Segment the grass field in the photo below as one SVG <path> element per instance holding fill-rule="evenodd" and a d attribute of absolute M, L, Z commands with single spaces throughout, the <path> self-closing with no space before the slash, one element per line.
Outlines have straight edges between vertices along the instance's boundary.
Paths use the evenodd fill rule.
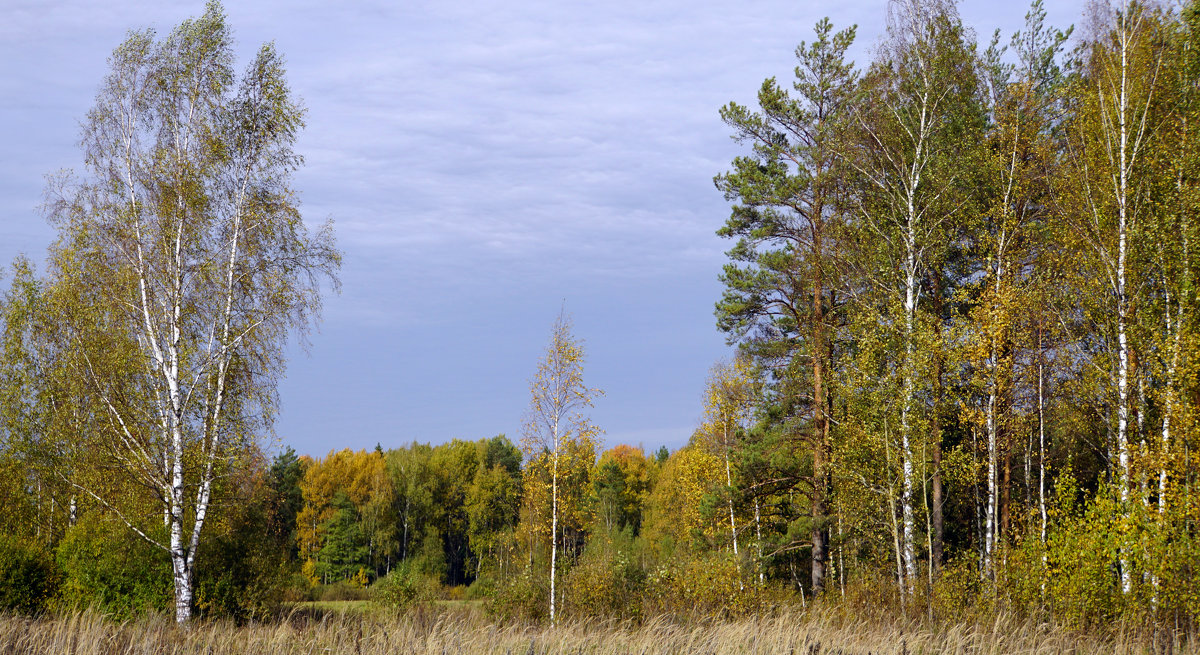
<path fill-rule="evenodd" d="M 933 630 L 906 620 L 855 621 L 791 611 L 769 616 L 709 624 L 684 624 L 661 619 L 635 626 L 601 622 L 566 622 L 556 627 L 515 624 L 498 626 L 469 604 L 456 607 L 420 606 L 402 615 L 364 608 L 358 600 L 295 608 L 275 623 L 237 626 L 224 622 L 199 622 L 180 630 L 166 617 L 153 615 L 118 623 L 89 612 L 42 620 L 0 615 L 0 653 L 62 655 L 135 655 L 334 654 L 363 655 L 477 653 L 503 655 L 581 654 L 615 655 L 655 653 L 725 655 L 791 654 L 800 655 L 898 655 L 921 654 L 1038 655 L 1101 653 L 1196 653 L 1196 644 L 1174 635 L 1125 632 L 1118 627 L 1109 635 L 1078 635 L 1039 623 L 1000 619 L 989 625 L 955 625 Z"/>
<path fill-rule="evenodd" d="M 377 603 L 367 600 L 331 600 L 329 601 L 307 601 L 288 603 L 284 603 L 284 611 L 294 611 L 300 613 L 362 614 L 392 614 Z M 435 600 L 427 602 L 426 606 L 454 610 L 472 611 L 482 608 L 484 601 L 480 600 Z"/>

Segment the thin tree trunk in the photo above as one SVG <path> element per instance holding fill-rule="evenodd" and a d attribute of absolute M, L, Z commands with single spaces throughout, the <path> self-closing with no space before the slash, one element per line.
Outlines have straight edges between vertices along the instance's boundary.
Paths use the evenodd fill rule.
<path fill-rule="evenodd" d="M 552 479 L 552 519 L 550 583 L 550 598 L 549 615 L 551 624 L 555 624 L 556 616 L 555 594 L 556 586 L 557 533 L 558 503 L 558 468 L 559 460 L 557 426 L 556 424 L 555 445 Z"/>
<path fill-rule="evenodd" d="M 997 501 L 998 497 L 996 481 L 998 469 L 997 446 L 994 412 L 995 397 L 994 392 L 989 394 L 987 414 L 988 452 L 987 481 L 987 500 L 984 530 L 984 571 L 990 576 L 992 569 L 992 559 L 995 542 L 997 514 Z"/>
<path fill-rule="evenodd" d="M 974 515 L 976 543 L 978 550 L 978 563 L 981 577 L 985 577 L 988 569 L 988 551 L 986 541 L 987 529 L 984 517 L 987 511 L 981 498 L 977 474 L 972 486 L 974 494 Z M 979 446 L 976 427 L 971 426 L 972 450 L 973 464 L 978 456 Z"/>
<path fill-rule="evenodd" d="M 762 565 L 762 536 L 760 518 L 759 500 L 756 495 L 754 502 L 757 560 L 758 578 L 760 587 L 765 583 L 765 577 Z"/>
<path fill-rule="evenodd" d="M 1001 497 L 1001 516 L 1000 527 L 996 543 L 998 547 L 1001 543 L 1001 539 L 1007 540 L 1010 534 L 1011 509 L 1012 463 L 1012 445 L 1007 430 L 1001 438 L 1004 457 L 1002 490 Z"/>
<path fill-rule="evenodd" d="M 895 551 L 896 565 L 896 570 L 902 608 L 906 606 L 906 602 L 908 585 L 906 584 L 903 553 L 902 552 L 900 528 L 896 518 L 896 508 L 890 497 L 889 499 L 889 513 L 891 521 L 892 533 Z"/>
<path fill-rule="evenodd" d="M 1118 416 L 1117 439 L 1118 461 L 1118 481 L 1122 506 L 1127 508 L 1129 489 L 1128 418 L 1129 391 L 1128 387 L 1129 351 L 1127 328 L 1126 269 L 1127 249 L 1127 200 L 1129 160 L 1127 156 L 1128 128 L 1126 123 L 1128 58 L 1128 35 L 1125 30 L 1118 28 L 1120 45 L 1121 65 L 1118 115 L 1119 143 L 1119 179 L 1117 192 L 1118 218 L 1118 261 L 1116 278 L 1118 350 L 1119 367 L 1118 372 Z M 1132 580 L 1128 556 L 1123 548 L 1121 559 L 1122 591 L 1127 594 L 1132 590 Z M 1128 20 L 1123 13 L 1119 20 Z"/>
<path fill-rule="evenodd" d="M 931 563 L 933 578 L 938 576 L 943 562 L 944 526 L 943 510 L 942 451 L 942 432 L 941 415 L 943 399 L 943 365 L 940 346 L 935 351 L 934 374 L 934 404 L 931 431 L 933 469 L 932 474 L 932 497 L 931 516 L 933 533 L 931 546 Z M 935 322 L 935 337 L 940 343 L 943 312 L 940 275 L 933 276 L 933 289 L 932 300 L 934 304 Z"/>
<path fill-rule="evenodd" d="M 838 576 L 841 595 L 844 600 L 845 594 L 845 582 L 846 574 L 844 556 L 844 543 L 845 543 L 843 531 L 842 515 L 840 509 L 837 514 L 838 534 Z"/>
<path fill-rule="evenodd" d="M 901 413 L 902 460 L 903 484 L 901 495 L 903 530 L 903 558 L 908 584 L 912 585 L 917 576 L 917 566 L 915 540 L 915 516 L 913 501 L 915 488 L 914 455 L 910 436 L 911 424 L 910 416 L 915 395 L 914 349 L 916 302 L 916 264 L 915 243 L 911 230 L 908 236 L 908 251 L 905 306 L 905 356 L 903 402 Z"/>
<path fill-rule="evenodd" d="M 723 420 L 724 447 L 724 460 L 726 471 L 727 493 L 729 494 L 728 501 L 728 507 L 731 530 L 731 537 L 733 552 L 736 557 L 739 553 L 736 527 L 732 495 L 733 491 L 731 475 L 731 468 L 729 456 L 729 437 L 728 420 Z"/>
<path fill-rule="evenodd" d="M 824 378 L 824 362 L 826 354 L 824 322 L 824 300 L 823 277 L 820 261 L 814 267 L 812 307 L 813 335 L 812 354 L 813 380 L 813 405 L 816 436 L 813 458 L 813 476 L 811 513 L 812 523 L 811 537 L 812 543 L 812 591 L 815 598 L 822 594 L 825 587 L 827 547 L 825 520 L 826 510 L 826 469 L 829 440 L 828 402 Z M 820 218 L 822 208 L 818 206 L 815 212 L 813 235 L 813 249 L 819 258 L 822 248 Z"/>
<path fill-rule="evenodd" d="M 1039 444 L 1038 472 L 1039 480 L 1038 502 L 1041 521 L 1040 538 L 1041 544 L 1045 547 L 1047 536 L 1048 514 L 1045 500 L 1046 488 L 1045 444 L 1044 387 L 1044 376 L 1045 354 L 1043 339 L 1043 327 L 1039 316 L 1038 337 L 1038 349 L 1039 353 L 1037 397 Z M 1043 552 L 1043 565 L 1046 560 L 1046 556 Z"/>

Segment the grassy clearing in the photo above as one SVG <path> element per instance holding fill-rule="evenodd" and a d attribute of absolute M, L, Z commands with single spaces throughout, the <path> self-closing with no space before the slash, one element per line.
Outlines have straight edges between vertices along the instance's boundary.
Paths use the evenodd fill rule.
<path fill-rule="evenodd" d="M 318 615 L 327 614 L 394 614 L 394 612 L 375 602 L 367 600 L 320 600 L 283 603 L 283 612 L 288 613 L 294 613 Z M 424 607 L 443 609 L 449 611 L 482 611 L 484 600 L 433 600 L 423 603 Z"/>
<path fill-rule="evenodd" d="M 327 601 L 322 600 L 318 601 L 303 601 L 284 604 L 284 609 L 302 612 L 359 613 L 368 613 L 378 611 L 381 606 L 368 600 L 333 600 Z"/>
<path fill-rule="evenodd" d="M 957 625 L 934 630 L 906 620 L 854 621 L 787 610 L 773 616 L 707 624 L 683 624 L 659 618 L 634 626 L 603 622 L 567 622 L 553 628 L 527 625 L 496 625 L 478 611 L 448 611 L 435 607 L 419 607 L 403 615 L 380 612 L 292 612 L 274 623 L 238 627 L 224 622 L 198 622 L 185 631 L 175 627 L 168 617 L 153 615 L 117 624 L 89 611 L 45 620 L 0 615 L 0 653 L 75 655 L 130 655 L 146 653 L 225 655 L 252 653 L 271 655 L 323 653 L 363 655 L 473 653 L 496 654 L 635 654 L 642 653 L 697 654 L 904 655 L 922 653 L 1041 655 L 1064 653 L 1197 653 L 1197 643 L 1168 633 L 1137 634 L 1119 629 L 1108 635 L 1077 635 L 1039 623 L 1000 619 L 989 625 Z"/>

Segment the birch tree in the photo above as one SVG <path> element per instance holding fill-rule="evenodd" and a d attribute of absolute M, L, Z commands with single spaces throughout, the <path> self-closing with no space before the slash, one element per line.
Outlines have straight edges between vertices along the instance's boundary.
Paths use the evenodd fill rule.
<path fill-rule="evenodd" d="M 1160 102 L 1169 105 L 1169 114 L 1160 126 L 1163 133 L 1155 155 L 1168 174 L 1156 176 L 1159 187 L 1167 182 L 1159 218 L 1148 229 L 1147 239 L 1154 244 L 1150 258 L 1158 298 L 1155 304 L 1155 322 L 1161 323 L 1155 345 L 1160 383 L 1159 397 L 1161 420 L 1158 449 L 1157 511 L 1164 516 L 1172 499 L 1168 490 L 1170 473 L 1177 458 L 1178 444 L 1174 443 L 1187 429 L 1180 430 L 1195 413 L 1187 396 L 1179 391 L 1189 384 L 1181 372 L 1194 348 L 1195 280 L 1195 259 L 1192 255 L 1197 239 L 1198 194 L 1196 181 L 1199 173 L 1197 151 L 1200 114 L 1200 14 L 1195 3 L 1189 3 L 1182 13 L 1179 28 L 1169 53 L 1170 62 L 1166 93 Z"/>
<path fill-rule="evenodd" d="M 958 191 L 961 181 L 970 175 L 969 150 L 982 140 L 982 115 L 976 55 L 952 3 L 895 0 L 889 4 L 887 35 L 864 79 L 856 105 L 853 146 L 845 152 L 862 182 L 854 197 L 856 223 L 862 230 L 865 250 L 876 250 L 859 263 L 867 287 L 877 292 L 883 323 L 896 325 L 900 333 L 898 454 L 903 478 L 900 494 L 901 533 L 900 548 L 906 585 L 910 590 L 918 573 L 916 542 L 916 502 L 924 461 L 919 461 L 925 440 L 919 438 L 918 376 L 924 356 L 918 313 L 923 292 L 922 281 L 956 231 L 954 221 L 962 219 L 965 201 Z"/>
<path fill-rule="evenodd" d="M 570 318 L 561 311 L 552 326 L 550 342 L 530 384 L 531 401 L 523 425 L 522 447 L 528 462 L 545 455 L 550 475 L 550 572 L 549 617 L 552 624 L 556 619 L 556 581 L 560 526 L 560 484 L 570 462 L 565 461 L 573 451 L 582 450 L 594 458 L 595 447 L 600 431 L 584 413 L 602 391 L 587 387 L 583 380 L 584 351 L 582 342 L 572 335 Z M 590 469 L 593 462 L 587 462 L 585 470 Z"/>
<path fill-rule="evenodd" d="M 220 5 L 213 1 L 199 18 L 186 20 L 160 40 L 152 30 L 132 32 L 109 58 L 109 72 L 82 129 L 86 172 L 79 180 L 63 179 L 51 187 L 48 214 L 61 235 L 50 256 L 58 283 L 73 287 L 89 310 L 71 317 L 72 340 L 79 346 L 76 371 L 103 408 L 104 428 L 86 436 L 79 446 L 104 452 L 111 464 L 149 490 L 160 509 L 166 539 L 93 487 L 79 489 L 122 518 L 130 529 L 169 554 L 173 570 L 175 619 L 182 624 L 190 619 L 197 550 L 214 500 L 214 483 L 270 425 L 277 406 L 275 386 L 284 368 L 284 343 L 291 332 L 303 335 L 320 309 L 321 280 L 332 280 L 340 261 L 329 224 L 311 234 L 300 214 L 290 177 L 303 161 L 292 149 L 305 112 L 287 87 L 282 59 L 271 44 L 262 46 L 240 78 L 233 73 L 233 43 Z M 103 333 L 126 335 L 130 347 L 119 363 L 101 346 Z"/>
<path fill-rule="evenodd" d="M 987 499 L 984 511 L 983 570 L 990 570 L 993 552 L 1000 538 L 1009 533 L 1012 441 L 1019 419 L 1015 406 L 1019 313 L 1034 300 L 1028 272 L 1036 255 L 1034 229 L 1046 216 L 1046 176 L 1053 166 L 1052 126 L 1055 95 L 1061 84 L 1056 58 L 1071 30 L 1065 33 L 1044 26 L 1045 12 L 1039 0 L 1035 0 L 1026 18 L 1026 31 L 1014 35 L 1011 43 L 1017 55 L 1018 66 L 1002 63 L 998 32 L 984 56 L 984 68 L 992 126 L 987 140 L 985 213 L 977 234 L 975 258 L 984 266 L 978 272 L 978 303 L 972 313 L 971 327 L 976 375 L 984 400 L 980 413 L 987 446 Z M 1038 408 L 1044 402 L 1038 394 Z"/>
<path fill-rule="evenodd" d="M 1100 365 L 1105 368 L 1115 388 L 1115 431 L 1111 452 L 1122 505 L 1129 503 L 1132 480 L 1131 471 L 1130 415 L 1134 401 L 1131 377 L 1134 361 L 1147 355 L 1134 341 L 1133 309 L 1146 289 L 1140 284 L 1142 251 L 1147 245 L 1139 238 L 1155 207 L 1149 188 L 1154 178 L 1148 162 L 1160 122 L 1154 111 L 1166 77 L 1165 64 L 1166 42 L 1160 10 L 1152 6 L 1121 0 L 1116 6 L 1106 3 L 1094 5 L 1075 93 L 1078 101 L 1069 126 L 1068 158 L 1070 184 L 1063 186 L 1069 217 L 1083 247 L 1091 254 L 1095 270 L 1105 287 L 1103 314 L 1096 322 L 1106 330 L 1110 324 L 1116 342 Z M 1132 589 L 1131 561 L 1123 557 L 1121 569 L 1122 590 L 1127 593 Z"/>
<path fill-rule="evenodd" d="M 745 357 L 739 357 L 733 362 L 718 362 L 711 370 L 705 393 L 705 414 L 706 424 L 703 429 L 723 456 L 725 470 L 726 498 L 729 519 L 732 548 L 735 556 L 739 554 L 738 534 L 734 505 L 734 489 L 731 460 L 739 433 L 748 429 L 754 408 L 756 383 L 751 362 Z"/>

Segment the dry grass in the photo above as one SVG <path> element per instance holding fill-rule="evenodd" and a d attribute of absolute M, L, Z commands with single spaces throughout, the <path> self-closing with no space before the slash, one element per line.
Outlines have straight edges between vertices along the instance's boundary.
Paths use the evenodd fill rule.
<path fill-rule="evenodd" d="M 901 620 L 854 621 L 788 610 L 772 616 L 708 624 L 684 624 L 662 619 L 631 627 L 602 622 L 568 622 L 553 628 L 524 625 L 498 625 L 488 621 L 481 612 L 420 609 L 403 616 L 343 612 L 314 615 L 295 612 L 275 623 L 239 627 L 223 622 L 198 622 L 189 629 L 177 629 L 167 617 L 153 616 L 117 623 L 89 611 L 45 620 L 0 615 L 0 654 L 108 655 L 343 654 L 350 655 L 484 653 L 501 655 L 678 653 L 691 654 L 903 655 L 910 654 L 1049 655 L 1059 653 L 1198 653 L 1197 644 L 1176 635 L 1147 635 L 1118 630 L 1107 636 L 1073 634 L 1041 624 L 1000 619 L 990 625 L 958 625 L 935 630 Z"/>

